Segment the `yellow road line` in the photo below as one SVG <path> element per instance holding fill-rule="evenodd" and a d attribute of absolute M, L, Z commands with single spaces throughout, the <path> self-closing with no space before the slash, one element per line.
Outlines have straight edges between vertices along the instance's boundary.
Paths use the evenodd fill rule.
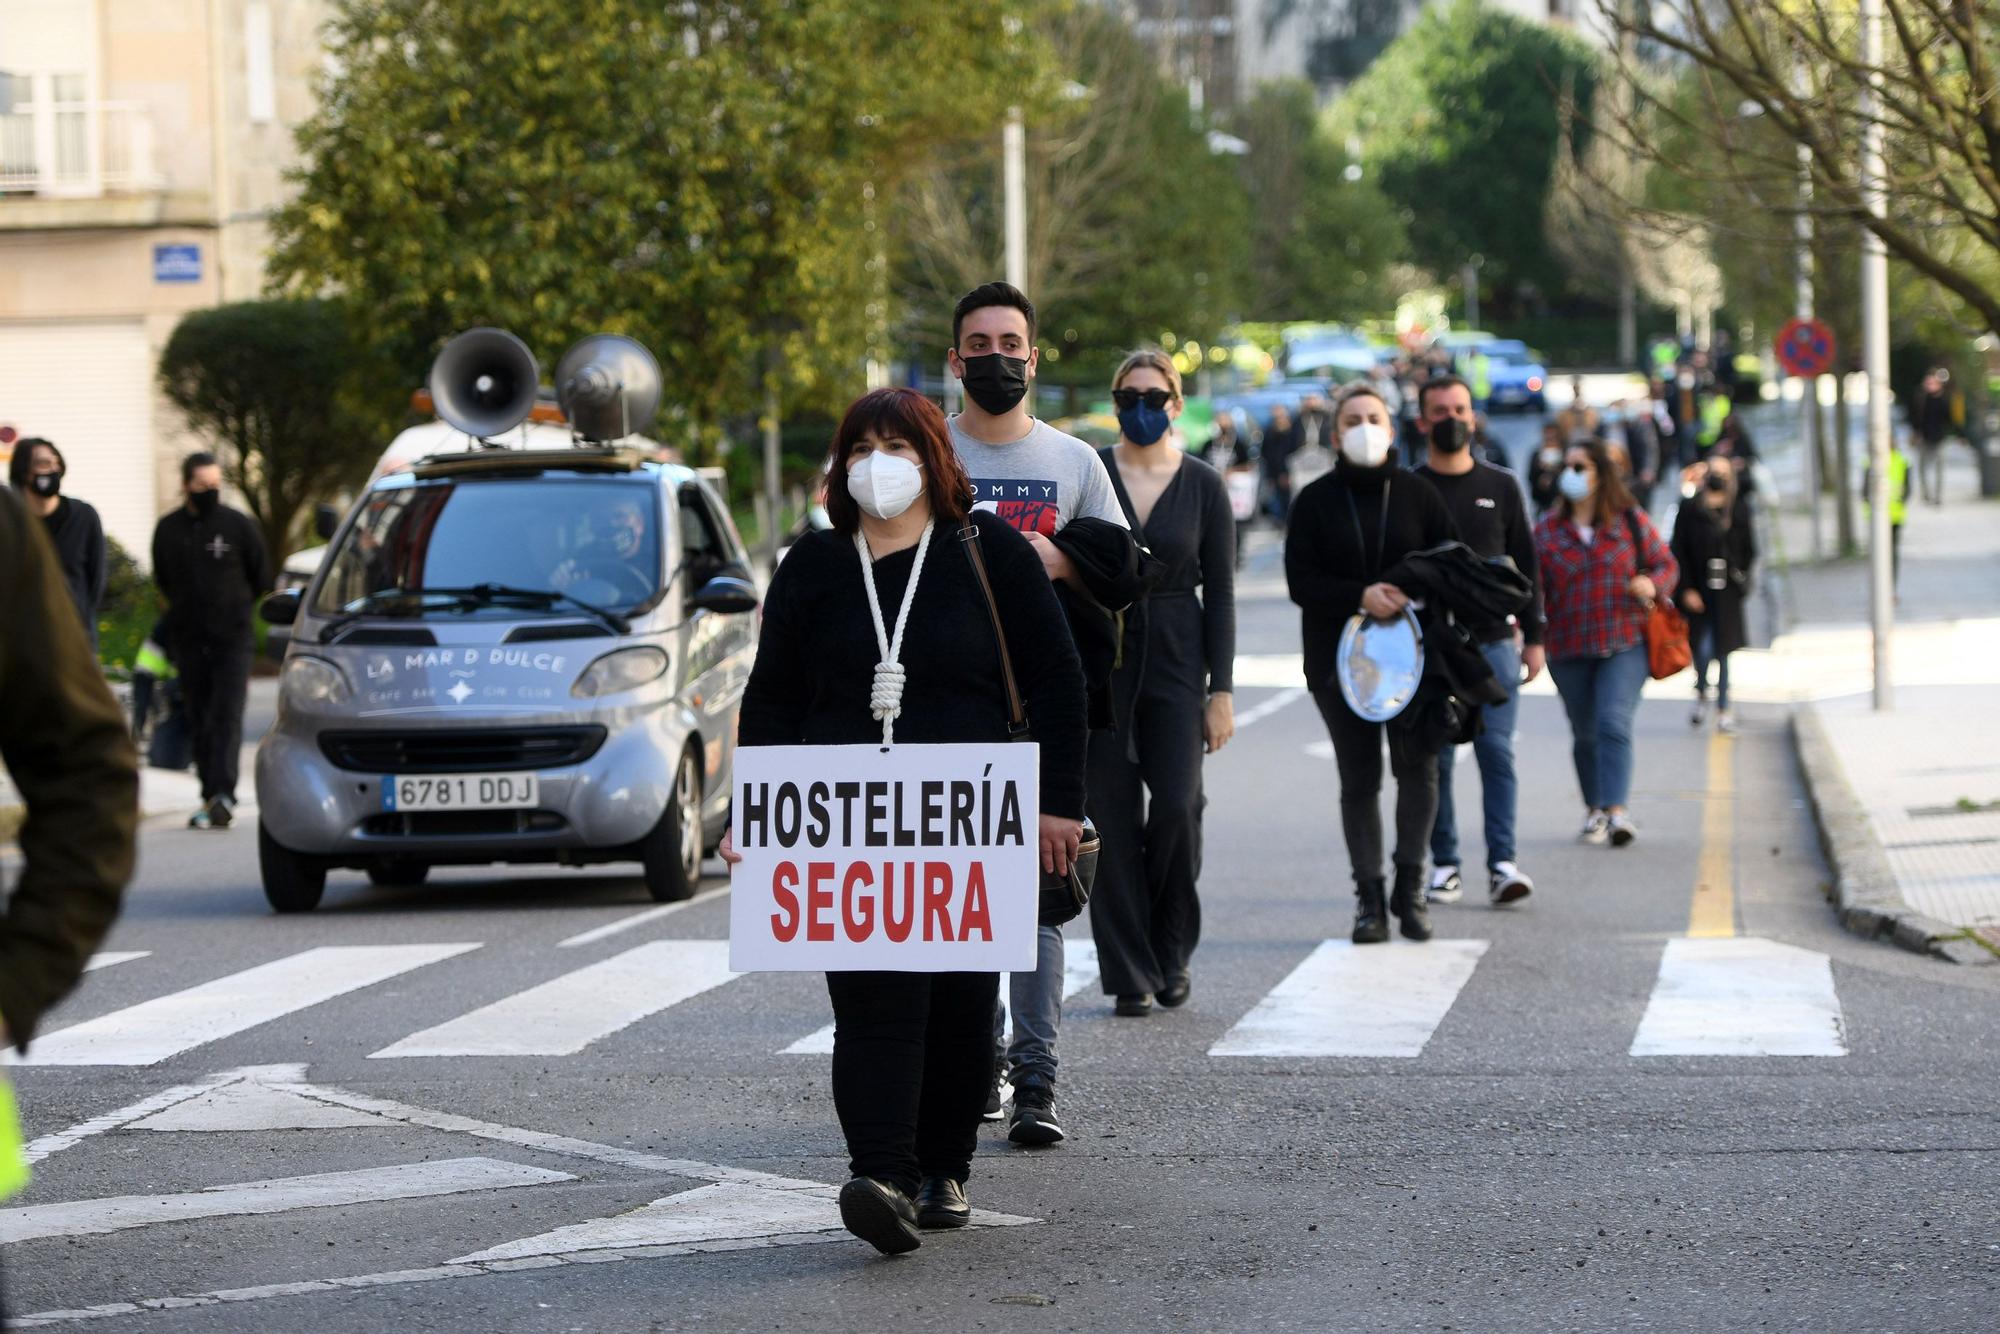
<path fill-rule="evenodd" d="M 1691 938 L 1727 938 L 1736 935 L 1733 871 L 1734 807 L 1734 746 L 1732 738 L 1716 732 L 1710 736 L 1707 751 L 1707 778 L 1702 817 L 1702 837 L 1688 933 Z"/>

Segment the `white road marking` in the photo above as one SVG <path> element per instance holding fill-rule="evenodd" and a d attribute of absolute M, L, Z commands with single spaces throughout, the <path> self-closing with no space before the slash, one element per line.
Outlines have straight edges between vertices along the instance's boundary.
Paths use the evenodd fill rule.
<path fill-rule="evenodd" d="M 1252 725 L 1307 696 L 1309 692 L 1303 687 L 1289 687 L 1236 715 L 1235 724 L 1239 730 Z"/>
<path fill-rule="evenodd" d="M 1490 944 L 1482 940 L 1435 940 L 1421 944 L 1401 942 L 1356 947 L 1347 941 L 1324 941 L 1210 1049 L 1210 1056 L 1340 1057 L 1414 1058 L 1421 1054 Z"/>
<path fill-rule="evenodd" d="M 728 941 L 654 941 L 567 974 L 401 1040 L 373 1054 L 370 1059 L 427 1056 L 569 1055 L 642 1019 L 739 977 L 727 968 Z"/>
<path fill-rule="evenodd" d="M 1323 760 L 1333 760 L 1335 756 L 1334 748 L 1332 742 L 1326 739 L 1321 739 L 1306 743 L 1303 749 L 1308 756 Z"/>
<path fill-rule="evenodd" d="M 20 1065 L 149 1065 L 422 966 L 479 948 L 477 942 L 427 945 L 319 947 L 91 1020 L 38 1039 Z"/>
<path fill-rule="evenodd" d="M 1846 1054 L 1840 1006 L 1827 955 L 1759 938 L 1670 939 L 1664 950 L 1655 986 L 1630 1050 L 1633 1056 L 1694 1055 L 1838 1057 Z"/>
<path fill-rule="evenodd" d="M 1299 687 L 1305 677 L 1302 654 L 1239 654 L 1234 658 L 1232 674 L 1233 682 L 1238 688 L 1270 687 L 1277 688 Z"/>
<path fill-rule="evenodd" d="M 110 1113 L 78 1123 L 61 1132 L 40 1137 L 26 1145 L 25 1155 L 29 1163 L 33 1164 L 97 1135 L 112 1131 L 200 1096 L 216 1088 L 240 1081 L 255 1074 L 277 1079 L 303 1079 L 305 1071 L 304 1065 L 247 1067 L 218 1074 L 196 1082 L 171 1088 Z"/>
<path fill-rule="evenodd" d="M 1079 993 L 1099 979 L 1097 950 L 1094 941 L 1065 939 L 1064 999 Z M 832 1054 L 834 1040 L 834 1025 L 829 1024 L 784 1048 L 780 1054 Z M 1011 1003 L 1007 979 L 1003 976 L 1000 987 L 1001 1006 L 1005 1014 L 1003 1040 L 1011 1033 Z"/>
<path fill-rule="evenodd" d="M 591 944 L 608 937 L 670 916 L 687 909 L 728 896 L 731 886 L 725 883 L 719 889 L 679 902 L 660 905 L 580 933 L 558 943 L 558 948 L 572 948 Z"/>
<path fill-rule="evenodd" d="M 244 1081 L 224 1085 L 132 1124 L 131 1129 L 162 1132 L 221 1132 L 397 1126 L 395 1122 L 315 1100 L 256 1081 Z"/>
<path fill-rule="evenodd" d="M 108 951 L 94 954 L 85 965 L 86 973 L 149 957 L 152 951 Z"/>
<path fill-rule="evenodd" d="M 156 1224 L 436 1196 L 576 1180 L 567 1173 L 476 1157 L 249 1182 L 182 1194 L 122 1196 L 0 1210 L 0 1245 L 54 1237 L 97 1235 Z"/>

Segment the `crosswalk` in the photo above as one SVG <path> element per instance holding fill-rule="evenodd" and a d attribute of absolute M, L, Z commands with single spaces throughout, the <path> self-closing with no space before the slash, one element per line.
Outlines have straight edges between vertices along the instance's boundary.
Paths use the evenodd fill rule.
<path fill-rule="evenodd" d="M 1343 940 L 1302 943 L 1298 959 L 1257 999 L 1224 1016 L 1215 992 L 1195 1014 L 1227 1027 L 1205 1048 L 1208 1058 L 1422 1058 L 1463 1009 L 1463 995 L 1502 949 L 1477 938 L 1356 947 Z M 507 971 L 519 989 L 392 1041 L 362 1051 L 375 1060 L 574 1057 L 637 1025 L 672 1025 L 693 1003 L 727 990 L 731 1011 L 770 1014 L 772 976 L 730 972 L 725 940 L 651 940 L 582 966 L 560 967 L 551 954 L 547 968 Z M 464 966 L 480 942 L 320 946 L 61 1026 L 60 1017 L 15 1064 L 34 1066 L 151 1066 L 417 972 Z M 1688 1056 L 1840 1056 L 1847 1053 L 1845 1024 L 1829 961 L 1823 954 L 1764 939 L 1675 939 L 1663 941 L 1649 992 L 1626 1051 L 1633 1058 Z M 775 1056 L 823 1055 L 832 1051 L 833 1031 L 816 996 L 817 1015 L 798 1012 L 805 1034 L 768 1052 Z M 1067 946 L 1066 997 L 1096 990 L 1097 953 L 1087 937 Z M 148 969 L 169 977 L 168 959 L 157 952 L 129 951 L 92 961 L 97 972 L 116 965 L 129 988 Z M 802 1006 L 796 985 L 785 989 L 783 1005 Z M 1103 1010 L 1083 1005 L 1079 1022 L 1091 1023 Z M 468 985 L 490 985 L 491 968 L 472 976 Z"/>

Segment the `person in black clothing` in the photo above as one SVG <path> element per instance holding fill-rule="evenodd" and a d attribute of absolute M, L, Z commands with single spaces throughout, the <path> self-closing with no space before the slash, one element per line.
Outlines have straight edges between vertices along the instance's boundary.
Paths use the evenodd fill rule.
<path fill-rule="evenodd" d="M 1908 410 L 1908 417 L 1917 434 L 1919 447 L 1918 480 L 1924 501 L 1934 506 L 1941 505 L 1943 500 L 1943 446 L 1952 426 L 1951 400 L 1947 392 L 1947 372 L 1933 369 L 1924 376 Z"/>
<path fill-rule="evenodd" d="M 1121 1016 L 1144 1016 L 1156 1000 L 1169 1009 L 1185 1003 L 1191 992 L 1189 962 L 1199 936 L 1203 753 L 1217 751 L 1233 736 L 1234 525 L 1225 484 L 1215 469 L 1184 455 L 1168 441 L 1168 427 L 1184 403 L 1179 373 L 1164 352 L 1134 352 L 1119 369 L 1112 392 L 1122 432 L 1117 446 L 1100 450 L 1131 531 L 1164 567 L 1146 596 L 1125 613 L 1120 663 L 1112 679 L 1117 728 L 1091 735 L 1088 767 L 1092 814 L 1104 840 L 1090 911 L 1102 985 Z"/>
<path fill-rule="evenodd" d="M 1430 429 L 1428 461 L 1418 473 L 1433 485 L 1449 510 L 1460 539 L 1481 559 L 1508 558 L 1532 584 L 1537 573 L 1533 534 L 1515 474 L 1475 458 L 1468 445 L 1466 425 L 1473 413 L 1470 389 L 1455 377 L 1442 377 L 1424 386 L 1421 409 Z M 1545 664 L 1538 597 L 1516 624 L 1513 618 L 1466 625 L 1508 697 L 1504 703 L 1485 705 L 1484 727 L 1473 745 L 1482 787 L 1489 902 L 1496 907 L 1517 902 L 1532 893 L 1532 879 L 1517 865 L 1514 832 L 1518 793 L 1513 742 L 1520 687 L 1540 674 Z M 1452 780 L 1457 746 L 1448 744 L 1439 754 L 1439 804 L 1431 835 L 1432 872 L 1426 898 L 1434 902 L 1456 903 L 1463 892 Z"/>
<path fill-rule="evenodd" d="M 1268 425 L 1264 428 L 1259 450 L 1260 467 L 1269 490 L 1269 512 L 1280 527 L 1286 523 L 1292 497 L 1292 486 L 1289 467 L 1292 455 L 1302 446 L 1302 427 L 1293 421 L 1290 410 L 1283 404 L 1275 404 L 1272 409 Z"/>
<path fill-rule="evenodd" d="M 168 604 L 169 643 L 165 646 L 177 669 L 193 735 L 195 762 L 201 784 L 203 805 L 188 821 L 192 829 L 226 828 L 232 821 L 239 767 L 243 713 L 254 646 L 252 617 L 258 600 L 273 585 L 273 572 L 258 526 L 245 514 L 221 505 L 222 471 L 214 455 L 198 451 L 182 460 L 184 505 L 160 518 L 152 540 L 155 581 Z"/>
<path fill-rule="evenodd" d="M 1300 607 L 1306 678 L 1333 741 L 1339 774 L 1341 819 L 1358 897 L 1352 940 L 1359 945 L 1387 940 L 1379 801 L 1384 725 L 1360 718 L 1346 703 L 1334 674 L 1339 640 L 1347 621 L 1360 611 L 1377 618 L 1397 617 L 1407 606 L 1402 558 L 1455 537 L 1449 511 L 1429 481 L 1398 469 L 1391 458 L 1392 425 L 1384 402 L 1363 384 L 1343 390 L 1337 408 L 1340 456 L 1333 470 L 1300 493 L 1284 554 L 1289 596 Z M 1398 917 L 1405 938 L 1424 941 L 1431 936 L 1425 900 L 1424 863 L 1437 803 L 1437 751 L 1407 744 L 1396 729 L 1389 729 L 1390 767 L 1396 781 L 1395 888 L 1387 908 Z"/>
<path fill-rule="evenodd" d="M 1754 516 L 1738 484 L 1738 469 L 1726 460 L 1713 459 L 1698 468 L 1695 494 L 1678 508 L 1670 548 L 1683 575 L 1678 600 L 1688 620 L 1696 677 L 1696 702 L 1689 722 L 1697 729 L 1706 723 L 1709 711 L 1709 675 L 1714 667 L 1718 732 L 1735 732 L 1735 716 L 1730 704 L 1729 655 L 1748 644 L 1745 608 L 1757 553 Z"/>
<path fill-rule="evenodd" d="M 54 444 L 42 438 L 26 438 L 17 445 L 9 463 L 10 483 L 22 496 L 29 511 L 40 517 L 55 549 L 61 572 L 94 650 L 98 643 L 97 611 L 102 602 L 107 577 L 106 542 L 101 519 L 93 506 L 60 493 L 66 473 L 66 461 Z"/>
<path fill-rule="evenodd" d="M 872 744 L 894 741 L 917 743 L 1007 742 L 1008 708 L 990 614 L 963 541 L 968 528 L 980 545 L 1041 757 L 1039 843 L 1044 871 L 1066 872 L 1082 837 L 1086 706 L 1082 668 L 1051 583 L 1028 540 L 992 513 L 968 513 L 972 488 L 938 408 L 912 389 L 882 389 L 855 402 L 836 431 L 829 460 L 826 508 L 834 527 L 802 537 L 779 567 L 768 590 L 757 657 L 740 710 L 742 746 Z M 998 998 L 997 974 L 858 971 L 827 974 L 836 1023 L 832 1076 L 834 1103 L 849 1147 L 853 1177 L 839 1194 L 842 1217 L 849 1230 L 888 1254 L 916 1248 L 919 1227 L 963 1227 L 970 1215 L 964 1191 L 992 1068 L 992 1017 Z M 906 673 L 898 705 L 873 706 L 878 665 L 893 660 Z M 894 644 L 883 627 L 898 625 L 906 598 L 911 606 Z M 871 585 L 881 608 L 879 625 L 870 610 Z M 739 859 L 725 840 L 724 859 Z"/>

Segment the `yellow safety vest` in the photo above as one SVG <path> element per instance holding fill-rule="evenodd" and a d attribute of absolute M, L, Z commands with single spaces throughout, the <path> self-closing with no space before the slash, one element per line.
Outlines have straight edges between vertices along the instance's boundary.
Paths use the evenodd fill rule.
<path fill-rule="evenodd" d="M 1905 496 L 1908 485 L 1909 457 L 1899 449 L 1892 449 L 1889 454 L 1888 480 L 1889 514 L 1892 527 L 1905 524 L 1907 508 Z M 1869 499 L 1864 497 L 1864 506 L 1869 505 Z"/>
<path fill-rule="evenodd" d="M 4 1078 L 0 1078 L 0 1200 L 6 1199 L 25 1188 L 30 1178 L 15 1105 L 10 1087 Z"/>
<path fill-rule="evenodd" d="M 1491 395 L 1490 360 L 1485 354 L 1475 353 L 1468 359 L 1468 372 L 1469 386 L 1476 405 L 1483 404 Z"/>
<path fill-rule="evenodd" d="M 1704 446 L 1713 445 L 1719 437 L 1722 426 L 1732 409 L 1732 403 L 1727 393 L 1719 389 L 1710 396 L 1701 408 L 1702 422 L 1697 441 Z"/>

